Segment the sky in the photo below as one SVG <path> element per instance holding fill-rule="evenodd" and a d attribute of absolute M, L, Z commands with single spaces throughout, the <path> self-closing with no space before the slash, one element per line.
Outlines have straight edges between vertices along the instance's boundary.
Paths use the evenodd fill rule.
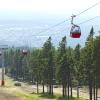
<path fill-rule="evenodd" d="M 24 12 L 28 11 L 32 12 L 30 11 L 34 12 L 38 12 L 47 11 L 45 12 L 59 10 L 61 11 L 62 10 L 74 9 L 72 8 L 76 9 L 87 7 L 90 3 L 90 5 L 95 2 L 92 0 L 87 0 L 89 1 L 85 0 L 84 1 L 78 0 L 73 0 L 75 1 L 71 0 L 0 0 L 0 7 L 1 11 L 20 11 Z"/>
<path fill-rule="evenodd" d="M 47 14 L 50 17 L 56 18 L 57 16 L 55 15 L 59 15 L 62 19 L 64 17 L 71 16 L 72 13 L 76 14 L 80 11 L 81 11 L 98 2 L 100 1 L 98 0 L 0 0 L 0 18 L 8 19 L 12 18 L 17 19 L 23 19 L 23 15 L 25 19 L 27 19 L 35 17 L 37 18 L 38 15 L 40 15 L 40 17 L 44 17 L 45 15 L 47 18 Z M 98 9 L 100 12 L 100 7 L 98 6 L 96 7 L 94 8 L 96 9 L 93 9 L 87 13 L 87 16 L 92 15 L 94 14 L 92 13 L 98 14 Z"/>
<path fill-rule="evenodd" d="M 38 36 L 33 38 L 32 39 L 31 35 L 34 35 L 40 31 L 50 27 L 55 24 L 67 19 L 68 17 L 69 19 L 72 14 L 77 14 L 93 5 L 98 2 L 100 2 L 100 0 L 0 0 L 0 36 L 4 37 L 0 40 L 2 41 L 3 40 L 14 41 L 16 44 L 16 40 L 18 42 L 20 38 L 24 34 L 23 40 L 26 44 L 29 42 L 31 45 L 34 40 L 34 45 L 38 44 L 37 43 L 41 45 L 41 41 L 42 43 L 48 38 L 46 37 L 51 36 L 50 32 L 55 33 L 65 32 L 64 33 L 64 34 L 58 34 L 55 36 L 53 41 L 59 41 L 61 36 L 65 35 L 66 31 L 68 31 L 64 29 L 66 29 L 70 30 L 70 22 L 67 23 L 67 22 L 61 26 L 55 27 L 57 28 L 52 29 L 46 33 L 37 34 L 38 35 L 43 35 L 39 37 Z M 74 22 L 78 24 L 86 20 L 94 17 L 100 15 L 100 4 L 95 7 L 84 13 L 78 17 L 77 18 L 76 17 Z M 69 41 L 76 41 L 76 43 L 80 42 L 83 43 L 84 37 L 86 38 L 88 32 L 89 32 L 92 25 L 96 28 L 96 32 L 97 30 L 98 32 L 97 27 L 99 27 L 100 18 L 83 25 L 81 25 L 83 34 L 85 31 L 85 33 L 87 33 L 82 35 L 82 38 L 78 40 L 74 40 L 70 39 Z M 24 39 L 31 39 L 27 43 L 24 41 L 28 41 L 27 40 Z M 90 28 L 86 29 L 87 25 Z M 36 41 L 38 42 L 35 42 Z"/>

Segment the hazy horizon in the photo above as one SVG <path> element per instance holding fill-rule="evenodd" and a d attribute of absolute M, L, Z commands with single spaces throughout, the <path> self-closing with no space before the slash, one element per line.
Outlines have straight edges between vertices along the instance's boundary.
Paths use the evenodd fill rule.
<path fill-rule="evenodd" d="M 79 43 L 83 46 L 86 39 L 92 26 L 94 26 L 95 34 L 96 35 L 98 35 L 98 31 L 100 30 L 100 17 L 97 18 L 89 22 L 80 25 L 82 33 L 82 35 L 80 39 L 74 39 L 70 38 L 70 29 L 71 27 L 70 20 L 56 27 L 50 29 L 50 30 L 41 33 L 39 32 L 49 28 L 54 25 L 55 25 L 60 22 L 61 22 L 70 18 L 72 14 L 77 14 L 91 6 L 98 2 L 97 1 L 89 0 L 88 1 L 86 0 L 83 1 L 79 0 L 74 1 L 72 0 L 68 1 L 64 0 L 23 0 L 0 0 L 0 41 L 1 45 L 3 43 L 17 45 L 28 45 L 34 47 L 39 47 L 43 45 L 43 44 L 48 38 L 50 35 L 52 38 L 52 42 L 53 40 L 54 45 L 58 46 L 59 42 L 60 42 L 62 37 L 65 36 L 66 36 L 68 41 L 68 45 L 70 45 L 73 47 L 78 43 Z M 78 24 L 94 17 L 100 15 L 99 10 L 100 12 L 100 5 L 97 5 L 97 6 L 79 16 L 74 19 L 74 21 L 77 25 Z"/>

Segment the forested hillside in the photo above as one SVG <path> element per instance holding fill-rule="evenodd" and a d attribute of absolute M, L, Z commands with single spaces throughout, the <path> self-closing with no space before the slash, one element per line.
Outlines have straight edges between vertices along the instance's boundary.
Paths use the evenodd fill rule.
<path fill-rule="evenodd" d="M 62 37 L 62 39 L 63 40 L 59 41 L 59 45 L 57 49 L 53 46 L 51 37 L 49 37 L 47 41 L 44 44 L 42 48 L 37 49 L 31 48 L 32 49 L 27 49 L 27 52 L 26 53 L 21 50 L 22 49 L 13 48 L 9 48 L 5 53 L 5 58 L 6 74 L 9 75 L 17 80 L 21 80 L 36 84 L 38 85 L 41 84 L 43 85 L 43 93 L 45 92 L 44 87 L 46 85 L 48 85 L 48 93 L 51 95 L 53 95 L 53 85 L 57 84 L 58 85 L 62 85 L 62 96 L 68 96 L 68 98 L 73 96 L 73 91 L 72 93 L 73 87 L 86 86 L 90 89 L 89 90 L 90 100 L 94 99 L 95 100 L 97 96 L 97 91 L 100 86 L 100 36 L 98 36 L 94 37 L 94 31 L 93 27 L 92 27 L 86 41 L 85 45 L 86 46 L 82 48 L 80 44 L 77 44 L 75 48 L 71 48 L 70 46 L 67 46 L 67 37 Z M 77 97 L 79 97 L 79 92 L 77 87 Z M 37 87 L 37 91 L 38 93 L 38 89 Z"/>

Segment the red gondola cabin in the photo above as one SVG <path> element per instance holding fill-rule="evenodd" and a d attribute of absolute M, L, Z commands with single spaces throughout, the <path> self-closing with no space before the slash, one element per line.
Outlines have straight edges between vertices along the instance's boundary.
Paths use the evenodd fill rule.
<path fill-rule="evenodd" d="M 81 34 L 81 30 L 79 26 L 78 25 L 74 25 L 73 23 L 70 33 L 70 36 L 73 38 L 80 38 Z"/>

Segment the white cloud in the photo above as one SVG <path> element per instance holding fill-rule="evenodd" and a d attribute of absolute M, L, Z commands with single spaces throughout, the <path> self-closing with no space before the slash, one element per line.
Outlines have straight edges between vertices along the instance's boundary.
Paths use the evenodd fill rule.
<path fill-rule="evenodd" d="M 77 14 L 82 11 L 93 5 L 99 1 L 99 0 L 70 0 L 0 0 L 0 19 L 17 19 L 21 20 L 32 19 L 47 19 L 49 18 L 54 19 L 58 19 L 66 17 L 66 19 L 70 17 L 73 14 Z M 100 10 L 99 4 L 98 6 L 97 6 L 83 14 L 82 15 L 80 18 L 82 19 L 84 17 L 90 17 L 95 15 L 93 14 L 98 15 Z"/>
<path fill-rule="evenodd" d="M 12 27 L 14 28 L 10 27 L 12 28 L 6 28 L 5 31 L 21 31 L 26 29 L 19 27 Z"/>
<path fill-rule="evenodd" d="M 72 10 L 77 9 L 82 9 L 87 7 L 97 2 L 98 1 L 88 0 L 0 0 L 0 9 L 3 10 L 9 10 L 24 11 L 46 11 L 61 10 L 65 10 L 74 9 Z"/>

